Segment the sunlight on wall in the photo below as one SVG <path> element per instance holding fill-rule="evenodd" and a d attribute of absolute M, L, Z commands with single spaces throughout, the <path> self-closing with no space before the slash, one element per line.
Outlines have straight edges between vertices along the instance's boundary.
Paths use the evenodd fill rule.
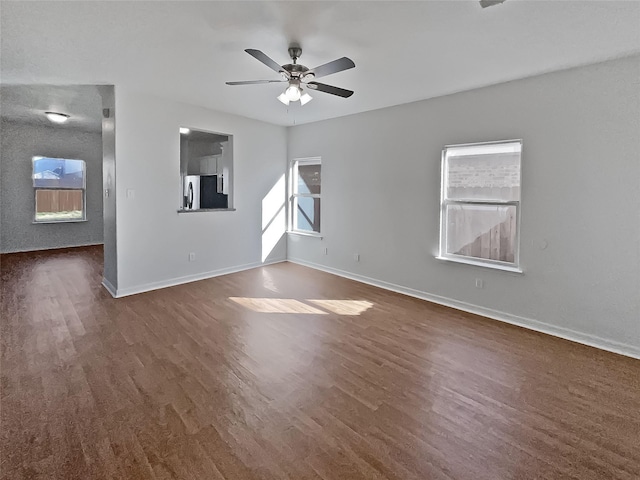
<path fill-rule="evenodd" d="M 258 313 L 279 313 L 312 314 L 319 314 L 326 315 L 327 312 L 320 310 L 295 299 L 261 298 L 233 297 L 229 297 L 230 300 Z"/>
<path fill-rule="evenodd" d="M 230 300 L 258 313 L 284 313 L 307 314 L 320 314 L 325 315 L 330 312 L 339 315 L 359 315 L 375 305 L 371 302 L 360 300 L 304 300 L 273 298 L 229 297 Z M 316 308 L 308 303 L 313 304 L 323 309 Z"/>
<path fill-rule="evenodd" d="M 340 315 L 359 315 L 373 306 L 373 303 L 367 301 L 349 300 L 305 300 L 333 313 Z"/>
<path fill-rule="evenodd" d="M 276 183 L 262 200 L 262 261 L 264 262 L 284 235 L 286 231 L 286 208 L 285 210 L 286 188 L 285 176 L 284 173 Z"/>

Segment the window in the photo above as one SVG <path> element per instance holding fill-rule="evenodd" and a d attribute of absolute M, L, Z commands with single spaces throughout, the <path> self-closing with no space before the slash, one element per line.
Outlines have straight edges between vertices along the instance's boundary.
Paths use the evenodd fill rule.
<path fill-rule="evenodd" d="M 82 160 L 41 157 L 33 157 L 33 172 L 32 176 L 35 193 L 35 222 L 64 222 L 81 221 L 86 219 L 85 211 L 86 163 Z"/>
<path fill-rule="evenodd" d="M 519 228 L 521 173 L 521 140 L 449 146 L 444 148 L 442 158 L 441 225 L 439 258 L 515 271 L 519 271 Z"/>
<path fill-rule="evenodd" d="M 297 159 L 292 163 L 291 176 L 290 217 L 290 227 L 291 231 L 313 234 L 320 234 L 320 228 L 321 196 L 321 158 L 311 158 L 309 159 Z"/>

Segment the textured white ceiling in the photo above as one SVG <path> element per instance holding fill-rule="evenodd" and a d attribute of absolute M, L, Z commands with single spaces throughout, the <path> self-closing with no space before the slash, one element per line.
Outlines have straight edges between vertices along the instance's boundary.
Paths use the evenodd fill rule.
<path fill-rule="evenodd" d="M 446 1 L 382 2 L 184 2 L 1 2 L 1 65 L 2 83 L 115 84 L 190 103 L 283 125 L 299 124 L 434 97 L 551 71 L 640 52 L 640 2 L 507 0 L 504 4 L 482 10 L 477 1 Z M 227 80 L 277 79 L 278 75 L 244 52 L 245 47 L 260 49 L 279 63 L 288 63 L 287 46 L 295 40 L 304 48 L 300 63 L 313 67 L 345 55 L 353 59 L 357 67 L 319 80 L 357 92 L 348 100 L 316 92 L 311 103 L 287 108 L 275 99 L 283 89 L 283 85 L 225 86 Z"/>

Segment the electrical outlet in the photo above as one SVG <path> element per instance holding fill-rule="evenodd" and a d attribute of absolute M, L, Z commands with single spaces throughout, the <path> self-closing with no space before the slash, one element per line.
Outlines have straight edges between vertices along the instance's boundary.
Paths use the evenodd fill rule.
<path fill-rule="evenodd" d="M 484 285 L 484 283 L 482 279 L 480 278 L 476 278 L 475 280 L 475 284 L 476 288 L 482 289 Z"/>
<path fill-rule="evenodd" d="M 190 252 L 188 257 L 190 262 L 195 261 L 196 257 L 196 256 L 195 252 Z"/>
<path fill-rule="evenodd" d="M 359 262 L 360 260 L 360 254 L 356 253 L 354 255 L 354 261 Z"/>
<path fill-rule="evenodd" d="M 328 255 L 328 248 L 326 247 L 324 247 L 323 251 L 324 255 Z"/>

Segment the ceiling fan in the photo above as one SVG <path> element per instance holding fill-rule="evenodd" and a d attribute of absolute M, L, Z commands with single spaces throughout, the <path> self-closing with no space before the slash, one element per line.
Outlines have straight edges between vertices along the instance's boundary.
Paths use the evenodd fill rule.
<path fill-rule="evenodd" d="M 353 96 L 353 91 L 317 82 L 315 79 L 356 67 L 351 59 L 344 57 L 311 69 L 296 62 L 302 53 L 302 49 L 296 45 L 292 45 L 288 50 L 293 63 L 282 65 L 278 64 L 260 50 L 250 49 L 244 50 L 249 54 L 282 76 L 282 80 L 261 80 L 226 82 L 227 85 L 245 85 L 288 82 L 288 86 L 282 94 L 276 98 L 286 105 L 292 102 L 300 101 L 301 105 L 308 103 L 312 98 L 302 87 L 346 98 Z"/>

